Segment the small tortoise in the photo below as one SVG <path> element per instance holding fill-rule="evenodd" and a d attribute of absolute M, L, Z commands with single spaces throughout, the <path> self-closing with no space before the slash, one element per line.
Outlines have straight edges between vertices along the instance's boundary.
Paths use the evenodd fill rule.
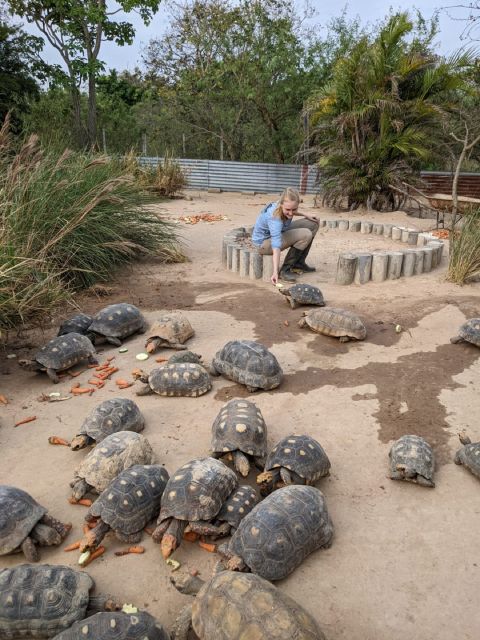
<path fill-rule="evenodd" d="M 219 458 L 226 456 L 233 460 L 235 469 L 245 478 L 250 470 L 250 462 L 249 457 L 253 458 L 257 466 L 263 469 L 267 445 L 267 428 L 261 412 L 254 403 L 244 400 L 233 399 L 222 407 L 212 426 L 212 440 L 211 445 L 213 457 Z"/>
<path fill-rule="evenodd" d="M 229 342 L 214 356 L 211 367 L 212 376 L 222 374 L 227 378 L 246 386 L 248 391 L 252 392 L 258 389 L 270 390 L 279 386 L 283 378 L 283 372 L 275 356 L 263 345 L 257 342 L 248 340 L 237 340 Z"/>
<path fill-rule="evenodd" d="M 159 514 L 162 495 L 169 478 L 168 472 L 160 465 L 135 465 L 123 471 L 112 480 L 89 509 L 84 519 L 89 523 L 96 523 L 96 526 L 88 531 L 80 543 L 80 551 L 85 552 L 95 549 L 100 543 L 108 531 L 112 530 L 118 539 L 127 543 L 135 543 L 141 540 L 144 527 Z"/>
<path fill-rule="evenodd" d="M 136 392 L 136 395 L 141 396 L 155 393 L 162 396 L 177 396 L 198 397 L 208 392 L 212 386 L 211 378 L 205 368 L 198 364 L 190 363 L 176 363 L 172 364 L 168 364 L 153 370 L 148 374 L 144 373 L 136 374 L 136 378 L 145 384 L 143 388 Z"/>
<path fill-rule="evenodd" d="M 466 466 L 476 477 L 480 478 L 480 442 L 472 443 L 469 437 L 465 433 L 459 434 L 459 439 L 464 446 L 456 452 L 454 460 L 455 464 Z"/>
<path fill-rule="evenodd" d="M 68 319 L 63 322 L 60 326 L 57 335 L 58 336 L 64 335 L 70 333 L 77 333 L 83 335 L 88 335 L 88 330 L 93 319 L 93 317 L 89 315 L 83 313 L 79 313 Z"/>
<path fill-rule="evenodd" d="M 95 315 L 89 328 L 89 333 L 94 336 L 95 344 L 103 339 L 109 343 L 116 346 L 121 346 L 123 339 L 136 333 L 145 333 L 147 326 L 146 320 L 139 309 L 132 304 L 124 303 L 118 303 L 109 305 L 101 310 Z"/>
<path fill-rule="evenodd" d="M 68 628 L 78 620 L 82 620 L 93 611 L 106 610 L 114 611 L 120 608 L 108 595 L 89 596 L 89 592 L 94 588 L 94 582 L 87 572 L 77 571 L 67 566 L 46 564 L 38 565 L 24 564 L 11 569 L 0 570 L 0 639 L 7 640 L 22 638 L 50 638 Z"/>
<path fill-rule="evenodd" d="M 461 342 L 469 342 L 478 347 L 480 347 L 480 318 L 473 318 L 462 324 L 459 330 L 459 334 L 451 339 L 450 342 L 455 344 Z"/>
<path fill-rule="evenodd" d="M 162 625 L 149 613 L 141 611 L 134 614 L 130 614 L 122 612 L 105 613 L 98 613 L 84 620 L 75 622 L 70 628 L 56 636 L 51 640 L 170 640 L 170 636 Z"/>
<path fill-rule="evenodd" d="M 280 293 L 286 296 L 287 301 L 290 305 L 292 309 L 294 309 L 301 305 L 308 305 L 325 306 L 325 302 L 321 290 L 316 287 L 311 285 L 298 283 L 290 287 L 279 289 Z"/>
<path fill-rule="evenodd" d="M 89 364 L 98 364 L 98 360 L 94 357 L 95 349 L 89 338 L 83 335 L 76 333 L 69 333 L 64 335 L 53 338 L 37 352 L 33 360 L 20 360 L 19 365 L 28 370 L 39 371 L 45 371 L 51 380 L 55 383 L 59 383 L 59 378 L 56 372 L 68 369 L 83 360 L 87 360 Z"/>
<path fill-rule="evenodd" d="M 227 558 L 226 569 L 240 571 L 249 570 L 268 580 L 274 581 L 282 579 L 294 571 L 309 554 L 318 549 L 331 547 L 334 529 L 327 508 L 323 493 L 314 487 L 308 486 L 292 485 L 280 489 L 269 495 L 262 501 L 244 518 L 228 543 L 220 547 L 218 551 Z"/>
<path fill-rule="evenodd" d="M 154 541 L 161 544 L 161 551 L 164 558 L 168 558 L 171 553 L 180 545 L 185 528 L 189 525 L 190 530 L 201 534 L 212 535 L 215 531 L 210 523 L 217 515 L 226 499 L 237 487 L 237 478 L 234 472 L 220 461 L 210 457 L 192 460 L 177 470 L 169 480 L 165 489 L 156 528 L 152 536 Z M 217 532 L 220 536 L 227 526 L 223 526 Z"/>
<path fill-rule="evenodd" d="M 0 485 L 0 556 L 21 551 L 29 562 L 36 562 L 41 558 L 37 546 L 43 546 L 60 545 L 72 527 L 71 523 L 65 524 L 55 519 L 48 514 L 46 509 L 35 501 L 28 493 L 18 488 L 7 485 Z"/>
<path fill-rule="evenodd" d="M 168 359 L 168 364 L 181 363 L 188 363 L 201 364 L 202 355 L 196 354 L 189 350 L 179 352 L 175 353 Z"/>
<path fill-rule="evenodd" d="M 257 476 L 257 482 L 261 487 L 260 491 L 263 496 L 267 495 L 276 488 L 283 485 L 302 484 L 310 485 L 323 476 L 329 475 L 330 463 L 328 456 L 320 444 L 314 439 L 307 435 L 290 435 L 279 441 L 268 455 L 265 465 L 265 471 Z"/>
<path fill-rule="evenodd" d="M 400 438 L 393 444 L 389 453 L 390 461 L 390 478 L 396 480 L 404 480 L 416 483 L 423 486 L 430 487 L 436 486 L 433 480 L 434 470 L 434 455 L 431 446 L 422 438 L 416 435 L 405 435 Z"/>
<path fill-rule="evenodd" d="M 83 422 L 80 431 L 72 441 L 70 445 L 72 450 L 79 450 L 95 442 L 98 444 L 108 436 L 119 431 L 128 431 L 139 432 L 144 429 L 145 420 L 139 408 L 134 401 L 124 398 L 113 398 L 104 401 L 96 407 L 92 411 Z"/>
<path fill-rule="evenodd" d="M 243 518 L 258 504 L 259 498 L 255 490 L 248 485 L 242 485 L 227 498 L 222 506 L 213 523 L 215 527 L 220 527 L 221 523 L 227 523 L 230 527 L 222 527 L 222 535 L 231 535 L 238 527 Z M 218 537 L 214 531 L 213 535 Z"/>
<path fill-rule="evenodd" d="M 186 640 L 191 627 L 200 640 L 325 640 L 325 636 L 311 615 L 300 606 L 297 602 L 266 580 L 254 574 L 245 574 L 222 571 L 205 584 L 198 576 L 186 574 L 172 576 L 170 580 L 181 594 L 197 595 L 192 604 L 186 606 L 180 613 L 175 623 L 172 640 Z"/>
<path fill-rule="evenodd" d="M 187 349 L 183 344 L 194 335 L 194 331 L 188 319 L 182 314 L 178 312 L 164 313 L 153 325 L 146 340 L 145 346 L 147 353 L 152 353 L 161 348 L 171 348 L 181 350 Z"/>
<path fill-rule="evenodd" d="M 346 342 L 352 339 L 361 340 L 365 339 L 366 335 L 366 329 L 363 323 L 359 317 L 351 312 L 337 308 L 327 307 L 322 309 L 314 309 L 304 313 L 304 317 L 298 323 L 300 327 L 308 327 L 314 332 L 329 336 L 338 337 L 340 342 Z"/>
<path fill-rule="evenodd" d="M 77 501 L 90 491 L 101 493 L 107 486 L 121 471 L 137 464 L 154 464 L 155 455 L 147 439 L 140 434 L 129 431 L 121 431 L 108 436 L 85 457 L 77 469 L 73 481 L 69 484 L 72 488 L 72 498 Z"/>

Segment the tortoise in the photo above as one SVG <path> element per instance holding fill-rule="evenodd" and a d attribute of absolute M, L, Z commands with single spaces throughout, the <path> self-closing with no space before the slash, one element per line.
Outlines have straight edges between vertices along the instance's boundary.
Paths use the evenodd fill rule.
<path fill-rule="evenodd" d="M 311 615 L 306 611 L 292 598 L 258 575 L 223 571 L 205 583 L 197 576 L 186 574 L 178 574 L 170 578 L 171 583 L 182 593 L 196 596 L 193 603 L 183 608 L 174 625 L 172 640 L 186 640 L 191 627 L 200 640 L 325 640 L 325 636 Z"/>
<path fill-rule="evenodd" d="M 172 364 L 166 364 L 161 367 L 154 369 L 148 374 L 143 372 L 135 374 L 135 378 L 146 384 L 143 388 L 137 391 L 136 395 L 141 396 L 154 393 L 164 396 L 181 396 L 198 397 L 208 392 L 212 386 L 211 378 L 205 368 L 198 364 L 190 363 L 174 363 Z"/>
<path fill-rule="evenodd" d="M 159 514 L 162 495 L 169 478 L 168 472 L 160 465 L 134 465 L 123 471 L 111 481 L 95 502 L 90 507 L 84 519 L 89 523 L 95 523 L 95 527 L 89 530 L 80 543 L 80 551 L 85 552 L 95 549 L 100 543 L 108 531 L 112 530 L 118 539 L 127 543 L 135 543 L 141 541 L 143 528 Z"/>
<path fill-rule="evenodd" d="M 184 343 L 194 335 L 194 331 L 188 319 L 182 314 L 178 312 L 164 313 L 152 326 L 146 341 L 145 346 L 147 352 L 152 353 L 161 347 L 166 348 L 171 348 L 179 350 L 186 350 Z"/>
<path fill-rule="evenodd" d="M 220 527 L 222 523 L 228 524 L 228 530 L 225 526 L 221 528 L 222 535 L 231 535 L 238 527 L 241 521 L 259 502 L 259 498 L 255 490 L 248 485 L 240 485 L 238 489 L 231 493 L 227 499 L 223 504 L 213 523 L 215 527 Z M 212 535 L 219 537 L 214 529 Z"/>
<path fill-rule="evenodd" d="M 98 360 L 94 357 L 95 349 L 92 343 L 88 337 L 77 333 L 70 333 L 53 338 L 37 352 L 33 360 L 19 360 L 19 365 L 28 370 L 39 371 L 45 371 L 54 384 L 60 381 L 57 372 L 68 369 L 83 360 L 87 360 L 89 364 L 98 364 Z"/>
<path fill-rule="evenodd" d="M 68 629 L 55 636 L 52 640 L 170 640 L 170 636 L 161 624 L 149 613 L 141 611 L 131 614 L 120 611 L 111 613 L 101 612 L 94 615 L 85 620 L 76 622 Z"/>
<path fill-rule="evenodd" d="M 168 364 L 181 363 L 190 363 L 201 364 L 201 360 L 202 356 L 193 352 L 189 350 L 184 351 L 176 352 L 168 359 Z"/>
<path fill-rule="evenodd" d="M 455 464 L 466 466 L 476 477 L 480 478 L 480 442 L 472 443 L 469 437 L 465 433 L 459 434 L 459 439 L 464 446 L 456 452 L 454 460 Z"/>
<path fill-rule="evenodd" d="M 79 313 L 64 321 L 60 326 L 57 335 L 58 336 L 64 335 L 70 333 L 76 333 L 88 336 L 88 330 L 93 319 L 93 317 L 89 315 L 83 313 Z"/>
<path fill-rule="evenodd" d="M 312 486 L 292 485 L 280 489 L 269 495 L 262 501 L 244 518 L 228 543 L 220 546 L 218 550 L 226 559 L 226 569 L 240 571 L 249 570 L 268 580 L 273 581 L 282 579 L 294 571 L 309 554 L 317 549 L 329 547 L 332 543 L 333 525 L 329 516 L 323 492 Z"/>
<path fill-rule="evenodd" d="M 294 309 L 301 305 L 310 305 L 325 306 L 324 298 L 320 289 L 312 285 L 299 283 L 287 288 L 280 288 L 279 290 L 281 294 L 285 295 L 292 309 Z"/>
<path fill-rule="evenodd" d="M 389 478 L 396 480 L 404 480 L 416 483 L 423 486 L 430 487 L 436 486 L 433 480 L 434 470 L 434 456 L 432 448 L 422 437 L 415 435 L 405 435 L 400 438 L 393 444 L 389 453 L 390 461 L 390 471 Z"/>
<path fill-rule="evenodd" d="M 108 436 L 119 431 L 128 431 L 139 432 L 144 429 L 145 420 L 139 408 L 135 402 L 126 398 L 111 398 L 103 402 L 93 409 L 84 421 L 79 432 L 71 442 L 70 446 L 72 450 L 79 450 L 94 442 L 99 443 Z"/>
<path fill-rule="evenodd" d="M 328 307 L 321 309 L 314 309 L 304 313 L 304 317 L 298 323 L 300 327 L 308 327 L 314 332 L 329 336 L 338 337 L 340 342 L 346 342 L 353 339 L 362 340 L 366 338 L 366 329 L 363 323 L 359 317 L 353 313 L 343 309 Z"/>
<path fill-rule="evenodd" d="M 118 303 L 109 305 L 102 309 L 95 315 L 89 328 L 89 333 L 94 336 L 94 342 L 105 340 L 109 343 L 115 346 L 121 346 L 123 339 L 136 333 L 145 333 L 147 326 L 146 320 L 139 309 L 134 305 L 126 303 Z"/>
<path fill-rule="evenodd" d="M 279 386 L 283 378 L 283 372 L 275 356 L 263 345 L 257 342 L 248 340 L 235 340 L 229 342 L 214 356 L 211 367 L 212 376 L 222 374 L 227 378 L 246 386 L 248 391 L 252 392 L 258 389 L 270 390 Z"/>
<path fill-rule="evenodd" d="M 478 347 L 480 347 L 480 318 L 472 318 L 460 326 L 459 330 L 459 334 L 451 339 L 450 342 L 455 344 L 461 342 L 469 342 L 473 344 Z"/>
<path fill-rule="evenodd" d="M 211 457 L 193 459 L 181 467 L 169 480 L 165 489 L 156 528 L 152 536 L 154 541 L 161 544 L 161 551 L 165 560 L 180 545 L 185 527 L 189 525 L 190 530 L 200 534 L 211 535 L 216 532 L 221 535 L 226 526 L 218 530 L 213 529 L 213 525 L 209 524 L 219 512 L 224 502 L 237 487 L 237 478 L 234 472 L 223 463 Z"/>
<path fill-rule="evenodd" d="M 261 412 L 254 403 L 245 400 L 234 399 L 225 404 L 221 409 L 212 426 L 212 438 L 211 445 L 213 457 L 220 458 L 226 456 L 233 460 L 235 469 L 245 478 L 250 470 L 250 456 L 259 468 L 263 469 L 267 446 L 267 428 Z"/>
<path fill-rule="evenodd" d="M 267 457 L 264 472 L 258 475 L 257 482 L 261 487 L 260 491 L 263 496 L 267 495 L 279 486 L 297 484 L 310 485 L 323 476 L 329 475 L 330 463 L 328 456 L 320 444 L 314 439 L 307 435 L 289 435 L 278 442 Z"/>
<path fill-rule="evenodd" d="M 108 436 L 85 457 L 75 472 L 74 480 L 69 484 L 72 488 L 72 499 L 77 501 L 89 492 L 101 493 L 111 481 L 123 470 L 137 464 L 153 464 L 155 457 L 154 453 L 147 439 L 140 434 L 129 431 L 121 431 Z"/>
<path fill-rule="evenodd" d="M 55 519 L 47 513 L 47 509 L 42 506 L 24 490 L 8 485 L 0 485 L 0 555 L 4 555 L 22 551 L 28 562 L 36 562 L 41 558 L 37 546 L 43 546 L 60 545 L 72 527 L 71 523 L 65 524 Z"/>
<path fill-rule="evenodd" d="M 91 596 L 89 592 L 94 588 L 94 582 L 87 572 L 75 570 L 67 566 L 42 564 L 42 565 L 23 564 L 0 572 L 0 637 L 4 640 L 20 638 L 49 638 L 69 627 L 77 620 L 81 620 L 91 612 L 102 610 L 116 610 L 121 607 L 108 595 Z"/>

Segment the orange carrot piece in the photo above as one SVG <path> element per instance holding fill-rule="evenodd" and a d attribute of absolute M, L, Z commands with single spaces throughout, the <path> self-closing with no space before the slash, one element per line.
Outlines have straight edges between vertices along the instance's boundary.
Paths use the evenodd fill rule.
<path fill-rule="evenodd" d="M 168 361 L 168 359 L 163 357 L 159 357 L 154 360 L 159 363 Z"/>
<path fill-rule="evenodd" d="M 83 567 L 87 566 L 89 564 L 97 558 L 104 554 L 106 550 L 104 546 L 100 546 L 94 551 L 93 551 L 88 559 L 83 565 Z"/>
<path fill-rule="evenodd" d="M 119 389 L 124 390 L 122 389 L 126 389 L 134 385 L 132 384 L 134 383 L 125 383 L 127 384 L 118 385 Z"/>
<path fill-rule="evenodd" d="M 183 539 L 188 541 L 190 542 L 194 542 L 198 540 L 199 536 L 200 535 L 195 532 L 191 531 L 187 532 L 186 531 L 183 535 Z"/>
<path fill-rule="evenodd" d="M 70 446 L 70 443 L 66 440 L 65 439 L 58 436 L 50 436 L 48 439 L 49 444 L 55 445 L 59 445 Z"/>
<path fill-rule="evenodd" d="M 7 405 L 8 404 L 8 400 L 4 395 L 0 394 L 0 403 Z"/>
<path fill-rule="evenodd" d="M 74 550 L 79 549 L 81 541 L 79 540 L 75 542 L 70 544 L 62 550 L 66 551 L 64 552 L 69 552 Z"/>
<path fill-rule="evenodd" d="M 214 544 L 207 543 L 205 542 L 199 541 L 198 545 L 203 549 L 211 553 L 214 553 L 216 550 L 217 546 Z"/>
<path fill-rule="evenodd" d="M 88 393 L 90 394 L 94 392 L 96 390 L 93 388 L 80 388 L 80 387 L 71 390 L 74 395 L 80 395 Z"/>
<path fill-rule="evenodd" d="M 19 426 L 36 420 L 37 418 L 37 416 L 32 416 L 25 418 L 16 422 L 14 425 L 14 427 L 18 427 Z"/>
<path fill-rule="evenodd" d="M 95 364 L 89 364 L 88 363 L 87 368 L 91 369 L 94 368 L 96 369 L 97 365 Z"/>
<path fill-rule="evenodd" d="M 116 379 L 115 382 L 115 384 L 119 386 L 127 384 L 130 384 L 129 381 L 122 379 Z"/>
<path fill-rule="evenodd" d="M 117 556 L 123 556 L 129 554 L 142 554 L 145 552 L 145 548 L 142 546 L 131 546 L 129 548 L 115 552 L 116 557 Z"/>
<path fill-rule="evenodd" d="M 87 381 L 88 384 L 91 384 L 99 388 L 101 388 L 105 385 L 104 381 L 93 378 L 92 378 Z"/>
<path fill-rule="evenodd" d="M 84 498 L 77 500 L 73 497 L 70 497 L 68 500 L 69 503 L 75 505 L 79 505 L 89 507 L 92 505 L 92 501 L 93 500 Z"/>

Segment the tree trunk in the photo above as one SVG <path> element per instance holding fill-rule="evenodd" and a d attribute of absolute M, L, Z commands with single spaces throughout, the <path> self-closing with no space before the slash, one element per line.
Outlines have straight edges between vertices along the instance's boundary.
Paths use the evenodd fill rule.
<path fill-rule="evenodd" d="M 81 115 L 81 105 L 80 92 L 77 86 L 72 84 L 70 87 L 70 91 L 72 104 L 72 112 L 74 123 L 74 137 L 79 149 L 82 149 L 85 145 L 85 140 L 84 129 L 82 124 Z"/>
<path fill-rule="evenodd" d="M 98 150 L 97 137 L 97 125 L 96 102 L 96 89 L 95 74 L 90 71 L 88 81 L 88 88 L 89 92 L 88 97 L 88 112 L 87 121 L 88 143 L 90 149 Z"/>

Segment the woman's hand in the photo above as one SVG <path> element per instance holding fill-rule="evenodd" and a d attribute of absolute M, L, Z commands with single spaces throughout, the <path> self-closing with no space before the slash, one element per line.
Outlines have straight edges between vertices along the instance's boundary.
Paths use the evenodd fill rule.
<path fill-rule="evenodd" d="M 317 223 L 319 222 L 319 218 L 315 215 L 305 214 L 303 214 L 306 219 L 313 221 Z"/>
<path fill-rule="evenodd" d="M 273 275 L 271 277 L 271 281 L 273 285 L 277 285 L 278 281 L 278 275 L 277 273 L 273 273 Z"/>

